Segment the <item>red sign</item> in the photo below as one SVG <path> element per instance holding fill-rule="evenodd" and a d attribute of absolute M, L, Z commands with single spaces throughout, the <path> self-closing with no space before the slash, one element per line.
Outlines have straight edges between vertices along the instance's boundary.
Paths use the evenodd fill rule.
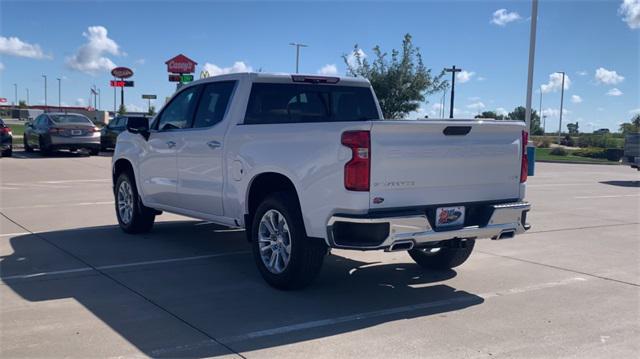
<path fill-rule="evenodd" d="M 196 62 L 181 54 L 165 62 L 167 66 L 167 71 L 171 73 L 178 73 L 180 74 L 185 73 L 191 73 L 195 72 L 195 67 L 198 63 Z"/>
<path fill-rule="evenodd" d="M 133 71 L 130 69 L 126 67 L 117 67 L 113 69 L 112 69 L 111 73 L 114 77 L 123 79 L 126 78 L 133 76 Z"/>
<path fill-rule="evenodd" d="M 119 81 L 111 80 L 110 82 L 110 86 L 113 87 L 124 87 L 124 81 Z"/>
<path fill-rule="evenodd" d="M 0 103 L 6 103 L 7 101 L 7 99 L 5 98 L 0 98 Z"/>

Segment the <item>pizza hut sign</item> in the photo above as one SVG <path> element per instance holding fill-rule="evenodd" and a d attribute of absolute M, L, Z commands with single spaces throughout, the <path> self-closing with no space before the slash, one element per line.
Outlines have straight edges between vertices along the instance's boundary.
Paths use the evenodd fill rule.
<path fill-rule="evenodd" d="M 198 63 L 181 54 L 165 62 L 167 66 L 167 71 L 170 73 L 175 73 L 180 74 L 191 73 L 195 72 L 195 68 Z"/>
<path fill-rule="evenodd" d="M 124 79 L 133 76 L 133 72 L 130 68 L 124 67 L 117 67 L 113 69 L 112 68 L 111 74 L 116 78 Z"/>

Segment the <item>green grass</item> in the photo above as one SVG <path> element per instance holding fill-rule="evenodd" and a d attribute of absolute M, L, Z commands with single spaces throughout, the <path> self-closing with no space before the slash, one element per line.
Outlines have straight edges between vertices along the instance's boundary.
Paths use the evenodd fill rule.
<path fill-rule="evenodd" d="M 571 151 L 567 151 L 570 153 L 566 156 L 559 156 L 550 154 L 551 148 L 536 148 L 536 161 L 543 160 L 543 161 L 566 162 L 596 163 L 599 164 L 617 164 L 617 162 L 609 161 L 605 159 L 598 159 L 571 155 Z"/>
<path fill-rule="evenodd" d="M 7 125 L 11 128 L 13 135 L 14 139 L 18 137 L 21 138 L 24 132 L 24 124 L 11 124 Z"/>

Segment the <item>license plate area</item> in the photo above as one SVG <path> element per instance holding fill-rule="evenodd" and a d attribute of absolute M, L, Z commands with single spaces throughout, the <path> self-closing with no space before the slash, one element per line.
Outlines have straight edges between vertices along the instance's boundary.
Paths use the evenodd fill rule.
<path fill-rule="evenodd" d="M 82 135 L 82 130 L 71 130 L 71 135 L 76 136 Z"/>
<path fill-rule="evenodd" d="M 450 207 L 437 207 L 434 220 L 436 229 L 449 229 L 460 228 L 464 226 L 465 218 L 465 206 L 454 206 Z"/>

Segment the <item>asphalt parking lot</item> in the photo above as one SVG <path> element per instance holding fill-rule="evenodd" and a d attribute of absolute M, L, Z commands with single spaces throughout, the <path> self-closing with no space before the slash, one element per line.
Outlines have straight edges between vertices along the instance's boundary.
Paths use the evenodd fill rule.
<path fill-rule="evenodd" d="M 469 262 L 448 272 L 424 272 L 404 253 L 332 251 L 316 283 L 305 291 L 280 292 L 265 285 L 254 265 L 243 232 L 169 214 L 162 215 L 151 233 L 139 236 L 125 235 L 116 225 L 110 179 L 110 156 L 88 157 L 69 154 L 45 158 L 16 151 L 16 157 L 0 159 L 0 267 L 0 355 L 4 357 L 224 357 L 416 357 L 530 357 L 627 358 L 640 356 L 640 173 L 627 167 L 538 163 L 536 176 L 530 178 L 527 197 L 534 205 L 529 217 L 533 230 L 512 240 L 479 242 Z"/>

